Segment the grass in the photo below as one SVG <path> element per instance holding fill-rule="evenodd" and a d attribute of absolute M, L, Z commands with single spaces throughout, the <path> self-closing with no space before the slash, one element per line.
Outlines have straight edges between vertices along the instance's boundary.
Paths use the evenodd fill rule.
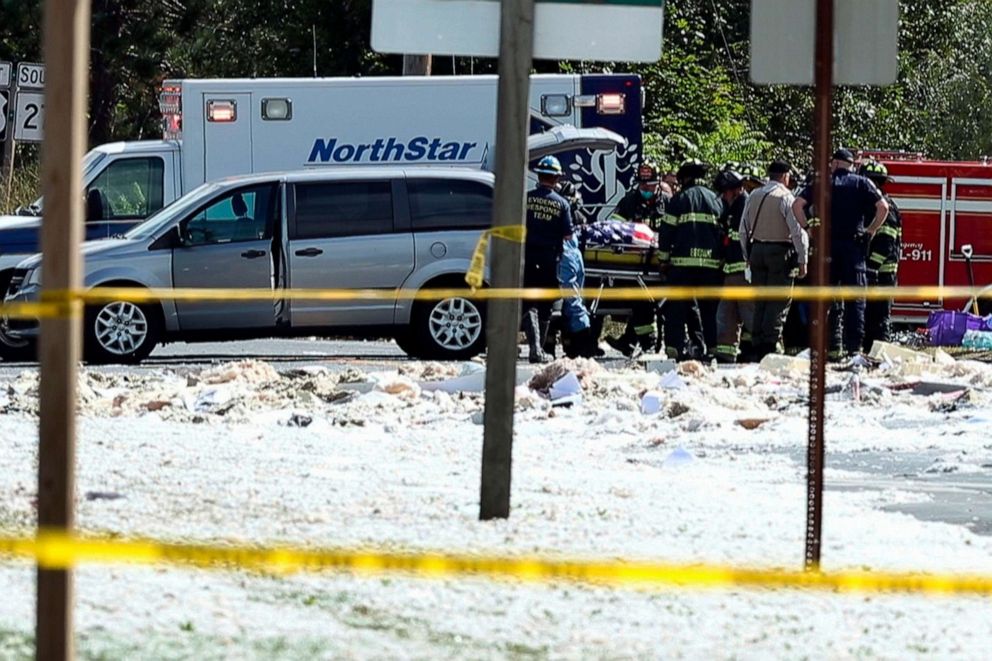
<path fill-rule="evenodd" d="M 0 178 L 0 208 L 6 213 L 12 213 L 18 206 L 26 206 L 38 198 L 40 186 L 40 171 L 36 162 L 15 167 L 9 186 L 6 178 Z"/>

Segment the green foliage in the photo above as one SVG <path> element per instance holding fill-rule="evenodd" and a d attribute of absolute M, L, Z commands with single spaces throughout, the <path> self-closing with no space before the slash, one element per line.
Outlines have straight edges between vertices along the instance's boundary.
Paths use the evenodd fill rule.
<path fill-rule="evenodd" d="M 0 209 L 11 210 L 21 206 L 27 206 L 36 200 L 40 194 L 40 174 L 37 162 L 24 165 L 16 168 L 14 174 L 10 179 L 9 187 L 7 178 L 0 178 Z"/>
<path fill-rule="evenodd" d="M 319 76 L 400 74 L 401 58 L 374 53 L 369 47 L 372 0 L 92 0 L 90 143 L 158 136 L 157 92 L 163 80 L 170 77 L 312 76 L 315 66 Z M 663 58 L 645 66 L 621 63 L 537 62 L 537 71 L 630 71 L 642 75 L 647 98 L 644 116 L 646 152 L 670 166 L 689 156 L 716 163 L 787 157 L 803 167 L 810 161 L 812 97 L 809 88 L 753 86 L 749 81 L 749 0 L 668 0 Z M 990 0 L 902 0 L 900 75 L 896 85 L 885 88 L 839 88 L 835 108 L 835 142 L 851 146 L 921 151 L 933 157 L 965 159 L 992 153 L 992 6 Z M 40 61 L 41 0 L 0 0 L 0 60 Z M 494 61 L 435 57 L 435 73 L 493 72 Z"/>

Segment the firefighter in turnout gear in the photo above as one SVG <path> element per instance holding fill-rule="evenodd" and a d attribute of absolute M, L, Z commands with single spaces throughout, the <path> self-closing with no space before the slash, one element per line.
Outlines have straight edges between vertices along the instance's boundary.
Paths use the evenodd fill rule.
<path fill-rule="evenodd" d="M 744 191 L 744 178 L 732 170 L 724 170 L 717 175 L 714 185 L 724 204 L 724 210 L 720 220 L 725 235 L 723 272 L 725 286 L 745 286 L 749 283 L 746 274 L 747 266 L 740 240 L 739 230 L 743 213 L 748 196 Z M 715 348 L 715 356 L 719 362 L 732 363 L 737 361 L 741 344 L 750 345 L 754 312 L 754 301 L 724 299 L 719 302 L 717 310 L 717 344 Z"/>
<path fill-rule="evenodd" d="M 554 156 L 544 156 L 533 170 L 538 176 L 538 186 L 528 193 L 526 200 L 526 236 L 524 248 L 524 288 L 558 288 L 559 284 L 557 269 L 559 258 L 563 250 L 564 241 L 571 238 L 573 231 L 570 203 L 555 190 L 563 171 L 559 161 Z M 549 327 L 553 302 L 549 301 L 524 301 L 523 318 L 523 327 L 529 346 L 529 363 L 549 363 L 552 358 L 543 350 L 544 338 Z"/>
<path fill-rule="evenodd" d="M 869 286 L 896 287 L 898 266 L 901 253 L 902 225 L 900 212 L 895 202 L 885 192 L 885 186 L 893 181 L 884 165 L 874 161 L 869 161 L 862 166 L 860 173 L 875 183 L 889 206 L 889 212 L 884 222 L 875 234 L 869 245 L 867 263 L 867 278 Z M 892 299 L 867 301 L 865 316 L 865 333 L 864 350 L 868 352 L 875 341 L 890 341 L 891 324 Z"/>
<path fill-rule="evenodd" d="M 614 213 L 631 222 L 643 223 L 650 226 L 652 230 L 658 231 L 665 212 L 665 208 L 669 198 L 662 192 L 659 172 L 656 166 L 649 162 L 644 162 L 638 168 L 636 179 L 636 187 L 631 189 L 619 202 Z"/>
<path fill-rule="evenodd" d="M 621 200 L 613 214 L 629 222 L 644 223 L 657 232 L 662 224 L 668 199 L 661 191 L 659 169 L 650 162 L 644 162 L 639 166 L 636 179 L 638 185 L 626 194 Z M 610 337 L 606 338 L 607 344 L 627 357 L 631 357 L 638 348 L 643 352 L 652 352 L 657 344 L 658 333 L 657 320 L 657 304 L 650 300 L 642 300 L 631 303 L 631 314 L 622 335 L 618 338 Z"/>
<path fill-rule="evenodd" d="M 672 200 L 668 206 L 659 237 L 659 251 L 662 260 L 670 263 L 669 284 L 673 286 L 720 286 L 723 282 L 722 264 L 724 234 L 719 221 L 724 208 L 716 194 L 702 183 L 708 167 L 695 159 L 682 164 L 677 174 L 681 191 Z M 667 352 L 676 358 L 700 357 L 715 349 L 717 342 L 716 315 L 718 301 L 714 299 L 669 301 L 665 307 L 665 339 Z M 687 323 L 690 330 L 690 351 L 686 349 Z M 690 321 L 690 315 L 698 318 L 698 324 Z"/>

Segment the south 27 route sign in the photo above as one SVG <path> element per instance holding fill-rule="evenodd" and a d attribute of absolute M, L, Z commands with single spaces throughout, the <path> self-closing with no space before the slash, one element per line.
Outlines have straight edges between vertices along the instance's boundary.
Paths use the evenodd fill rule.
<path fill-rule="evenodd" d="M 44 96 L 43 92 L 23 91 L 17 91 L 14 117 L 14 138 L 19 141 L 26 142 L 43 142 L 44 106 Z"/>
<path fill-rule="evenodd" d="M 534 59 L 639 61 L 654 62 L 661 57 L 664 0 L 538 0 L 535 5 Z M 496 57 L 499 51 L 500 5 L 499 0 L 373 0 L 371 45 L 376 51 L 390 53 L 454 55 Z"/>

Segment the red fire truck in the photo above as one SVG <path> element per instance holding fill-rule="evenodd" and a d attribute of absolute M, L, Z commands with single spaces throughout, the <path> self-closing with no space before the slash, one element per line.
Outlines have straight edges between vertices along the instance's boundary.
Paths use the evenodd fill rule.
<path fill-rule="evenodd" d="M 899 284 L 907 286 L 983 286 L 992 284 L 992 164 L 986 159 L 975 162 L 950 162 L 927 160 L 920 154 L 874 151 L 863 153 L 884 163 L 894 180 L 887 188 L 887 192 L 899 206 L 903 220 L 902 253 L 898 274 Z M 930 311 L 936 309 L 963 309 L 967 300 L 947 300 L 901 301 L 896 299 L 893 310 L 893 321 L 918 325 L 925 322 Z"/>

